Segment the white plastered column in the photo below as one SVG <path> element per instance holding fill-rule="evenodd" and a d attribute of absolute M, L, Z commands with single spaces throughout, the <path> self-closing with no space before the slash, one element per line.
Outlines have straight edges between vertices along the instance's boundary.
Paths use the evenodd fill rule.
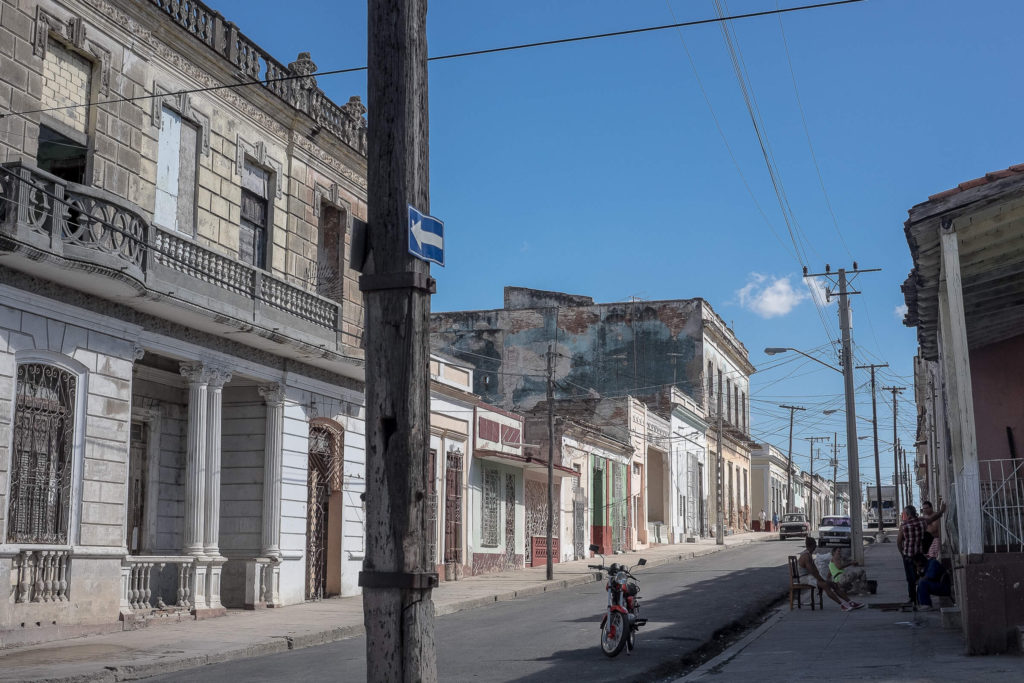
<path fill-rule="evenodd" d="M 272 384 L 259 387 L 258 391 L 266 402 L 264 479 L 262 517 L 261 555 L 272 561 L 265 574 L 263 597 L 267 606 L 272 607 L 280 605 L 279 588 L 279 569 L 281 560 L 280 539 L 282 499 L 283 436 L 285 391 L 281 384 Z"/>
<path fill-rule="evenodd" d="M 262 532 L 261 555 L 272 558 L 281 558 L 280 541 L 283 447 L 284 389 L 280 384 L 260 386 L 258 391 L 266 403 L 264 480 L 262 513 L 263 519 Z"/>
<path fill-rule="evenodd" d="M 203 544 L 204 554 L 212 558 L 219 558 L 219 533 L 221 486 L 222 398 L 223 387 L 231 378 L 231 374 L 221 369 L 209 369 L 208 373 L 205 448 L 206 463 L 205 482 L 204 540 Z"/>
<path fill-rule="evenodd" d="M 206 483 L 207 475 L 206 469 L 207 423 L 208 372 L 202 363 L 187 363 L 181 363 L 180 372 L 188 381 L 188 410 L 185 488 L 184 533 L 184 553 L 199 558 L 205 557 L 204 550 L 204 523 Z"/>

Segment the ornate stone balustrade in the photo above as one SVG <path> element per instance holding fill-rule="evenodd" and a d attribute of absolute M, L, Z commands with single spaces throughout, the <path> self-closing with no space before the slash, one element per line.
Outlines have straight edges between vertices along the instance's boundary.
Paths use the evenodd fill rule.
<path fill-rule="evenodd" d="M 39 550 L 23 550 L 16 556 L 14 570 L 17 581 L 14 594 L 15 602 L 23 603 L 30 602 L 64 602 L 69 600 L 70 574 L 70 559 L 68 550 L 43 549 Z"/>
<path fill-rule="evenodd" d="M 184 30 L 227 60 L 246 78 L 261 81 L 262 85 L 293 107 L 308 114 L 317 124 L 329 130 L 361 154 L 366 154 L 366 132 L 365 109 L 357 97 L 351 98 L 346 105 L 340 106 L 331 101 L 317 86 L 313 73 L 317 70 L 307 53 L 300 54 L 299 59 L 285 67 L 238 30 L 237 26 L 198 0 L 150 0 L 150 2 Z"/>
<path fill-rule="evenodd" d="M 280 606 L 279 586 L 280 576 L 280 558 L 273 558 L 259 557 L 246 561 L 245 609 L 258 609 L 266 607 Z"/>
<path fill-rule="evenodd" d="M 154 228 L 154 260 L 170 269 L 250 298 L 255 297 L 254 268 L 206 249 L 192 241 L 184 239 L 159 228 Z"/>
<path fill-rule="evenodd" d="M 127 281 L 165 292 L 168 287 L 154 282 L 153 267 L 184 275 L 208 286 L 215 299 L 221 299 L 220 290 L 225 290 L 250 300 L 252 308 L 237 311 L 237 317 L 252 319 L 257 308 L 264 306 L 286 313 L 331 331 L 340 329 L 340 307 L 338 303 L 289 284 L 259 269 L 201 246 L 194 241 L 149 224 L 138 209 L 102 190 L 69 183 L 27 164 L 15 162 L 0 165 L 0 235 L 13 240 L 0 245 L 0 251 L 15 251 L 29 247 L 36 252 L 28 257 L 34 261 L 53 256 L 73 261 L 75 266 Z"/>
<path fill-rule="evenodd" d="M 122 592 L 121 605 L 122 611 L 130 611 L 175 608 L 185 610 L 190 610 L 194 602 L 193 587 L 195 583 L 195 559 L 190 556 L 126 556 L 122 562 Z M 159 573 L 168 565 L 173 565 L 176 582 L 173 594 L 169 594 L 166 598 L 161 594 L 154 595 L 155 587 L 153 576 L 155 567 Z"/>

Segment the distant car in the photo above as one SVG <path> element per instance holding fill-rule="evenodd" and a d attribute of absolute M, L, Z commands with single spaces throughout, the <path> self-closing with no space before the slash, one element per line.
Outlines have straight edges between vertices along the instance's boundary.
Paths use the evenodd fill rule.
<path fill-rule="evenodd" d="M 828 516 L 822 518 L 819 528 L 819 545 L 825 547 L 830 545 L 847 546 L 851 546 L 851 522 L 849 516 Z"/>
<path fill-rule="evenodd" d="M 806 515 L 802 513 L 788 513 L 783 516 L 780 525 L 780 539 L 785 539 L 792 536 L 807 536 L 810 528 Z"/>

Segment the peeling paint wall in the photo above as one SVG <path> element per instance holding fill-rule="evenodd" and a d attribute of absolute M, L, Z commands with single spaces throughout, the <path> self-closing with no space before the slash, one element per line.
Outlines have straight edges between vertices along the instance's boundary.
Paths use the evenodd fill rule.
<path fill-rule="evenodd" d="M 474 392 L 489 402 L 507 409 L 530 410 L 546 397 L 546 354 L 551 344 L 555 350 L 556 399 L 632 395 L 658 407 L 658 412 L 668 414 L 667 386 L 673 383 L 701 404 L 702 359 L 701 355 L 703 301 L 699 299 L 579 305 L 590 298 L 542 292 L 531 299 L 527 290 L 507 288 L 505 310 L 433 313 L 431 343 L 435 352 L 446 353 L 475 366 Z M 542 307 L 526 307 L 537 302 Z"/>

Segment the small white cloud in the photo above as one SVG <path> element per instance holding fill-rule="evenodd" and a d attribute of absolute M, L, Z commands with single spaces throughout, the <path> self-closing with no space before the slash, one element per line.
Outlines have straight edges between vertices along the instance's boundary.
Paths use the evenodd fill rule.
<path fill-rule="evenodd" d="M 898 321 L 902 321 L 908 312 L 908 308 L 905 304 L 901 304 L 896 306 L 894 310 L 894 314 Z"/>
<path fill-rule="evenodd" d="M 785 315 L 792 311 L 801 301 L 810 297 L 809 293 L 796 290 L 791 284 L 789 276 L 781 278 L 751 272 L 747 284 L 736 292 L 740 305 L 764 318 L 771 318 Z"/>

